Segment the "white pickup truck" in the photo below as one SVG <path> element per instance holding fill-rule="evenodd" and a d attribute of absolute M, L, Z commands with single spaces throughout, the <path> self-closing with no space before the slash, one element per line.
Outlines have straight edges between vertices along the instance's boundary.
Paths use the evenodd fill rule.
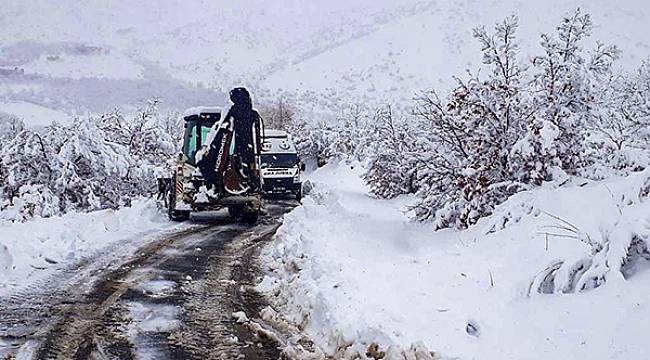
<path fill-rule="evenodd" d="M 304 166 L 301 162 L 298 156 L 295 145 L 288 134 L 284 131 L 269 129 L 265 129 L 262 144 L 262 149 L 260 159 L 260 172 L 262 184 L 262 191 L 264 196 L 275 195 L 287 195 L 294 194 L 299 201 L 302 196 L 302 184 L 300 176 Z"/>

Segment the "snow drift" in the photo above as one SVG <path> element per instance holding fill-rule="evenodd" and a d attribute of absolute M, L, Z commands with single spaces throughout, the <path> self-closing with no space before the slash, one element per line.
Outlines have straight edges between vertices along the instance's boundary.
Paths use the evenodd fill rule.
<path fill-rule="evenodd" d="M 140 199 L 132 201 L 132 206 L 116 210 L 105 210 L 88 213 L 69 213 L 60 217 L 36 218 L 24 223 L 0 220 L 0 297 L 35 281 L 64 270 L 75 262 L 98 254 L 110 246 L 120 245 L 122 251 L 132 251 L 156 234 L 182 226 L 169 223 L 164 215 L 158 211 L 156 204 L 153 200 Z"/>
<path fill-rule="evenodd" d="M 402 211 L 413 200 L 407 196 L 391 200 L 378 200 L 368 195 L 368 190 L 360 179 L 361 167 L 338 164 L 319 169 L 311 178 L 316 184 L 313 194 L 305 199 L 302 206 L 288 214 L 274 241 L 264 252 L 263 263 L 268 272 L 259 286 L 271 299 L 276 308 L 308 333 L 327 354 L 343 357 L 355 353 L 364 358 L 369 348 L 395 346 L 409 349 L 412 343 L 422 341 L 428 348 L 452 357 L 490 359 L 644 359 L 647 353 L 643 331 L 649 313 L 647 290 L 650 280 L 647 246 L 650 232 L 649 171 L 606 181 L 547 186 L 515 195 L 495 210 L 494 214 L 467 230 L 434 230 L 433 225 L 412 223 Z"/>

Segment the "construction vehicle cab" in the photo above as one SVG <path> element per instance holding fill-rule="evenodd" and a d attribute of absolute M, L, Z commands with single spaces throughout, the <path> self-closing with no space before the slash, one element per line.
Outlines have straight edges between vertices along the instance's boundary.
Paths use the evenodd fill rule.
<path fill-rule="evenodd" d="M 197 166 L 197 153 L 206 143 L 213 126 L 221 120 L 222 112 L 220 108 L 203 106 L 191 108 L 185 111 L 182 117 L 184 122 L 184 135 L 182 151 L 174 160 L 173 170 L 168 181 L 166 199 L 169 217 L 172 221 L 183 221 L 189 219 L 191 212 L 209 211 L 227 208 L 232 217 L 250 223 L 256 222 L 261 210 L 261 196 L 259 190 L 231 191 L 227 190 L 217 194 L 209 188 L 200 170 Z M 234 146 L 229 149 L 232 155 Z"/>

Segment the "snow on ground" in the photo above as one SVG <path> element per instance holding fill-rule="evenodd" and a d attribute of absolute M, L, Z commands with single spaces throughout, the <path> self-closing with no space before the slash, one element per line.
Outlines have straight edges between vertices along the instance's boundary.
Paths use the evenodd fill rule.
<path fill-rule="evenodd" d="M 290 65 L 273 71 L 263 83 L 267 88 L 288 90 L 307 89 L 324 93 L 334 89 L 371 100 L 403 102 L 411 100 L 416 92 L 432 88 L 443 88 L 455 83 L 451 76 L 462 76 L 466 69 L 476 71 L 481 65 L 480 45 L 472 36 L 472 28 L 482 25 L 491 28 L 495 22 L 501 21 L 511 13 L 520 17 L 520 29 L 517 35 L 522 47 L 522 61 L 526 62 L 540 52 L 539 45 L 540 33 L 553 33 L 565 14 L 579 8 L 592 14 L 596 29 L 588 44 L 592 45 L 597 41 L 617 44 L 623 50 L 621 64 L 628 69 L 636 67 L 650 54 L 650 42 L 642 35 L 647 25 L 648 8 L 646 1 L 636 0 L 617 2 L 602 0 L 584 1 L 580 0 L 508 1 L 452 1 L 427 2 L 402 13 L 392 9 L 390 20 L 361 32 L 332 48 L 325 48 L 315 56 L 309 56 L 292 61 Z"/>
<path fill-rule="evenodd" d="M 91 56 L 79 56 L 59 55 L 41 56 L 33 61 L 25 64 L 26 74 L 45 75 L 53 77 L 76 79 L 89 78 L 135 79 L 142 79 L 144 76 L 144 68 L 125 56 L 120 54 L 114 56 L 110 53 L 102 53 Z"/>
<path fill-rule="evenodd" d="M 13 292 L 17 289 L 63 270 L 78 261 L 100 253 L 111 246 L 119 246 L 120 251 L 131 251 L 136 249 L 146 241 L 168 231 L 175 230 L 185 226 L 170 223 L 164 214 L 159 212 L 154 200 L 134 200 L 132 206 L 116 210 L 105 210 L 88 213 L 70 213 L 60 217 L 44 218 L 35 218 L 23 223 L 0 220 L 0 297 Z"/>
<path fill-rule="evenodd" d="M 404 210 L 411 200 L 407 197 L 387 201 L 372 198 L 359 176 L 362 167 L 337 164 L 318 169 L 310 178 L 316 183 L 314 193 L 303 200 L 303 206 L 288 214 L 273 243 L 263 251 L 263 265 L 268 272 L 259 287 L 291 321 L 301 326 L 329 354 L 349 345 L 364 353 L 369 344 L 408 346 L 422 340 L 428 348 L 447 356 L 468 359 L 646 359 L 649 349 L 644 335 L 650 313 L 650 270 L 650 266 L 640 266 L 635 274 L 626 281 L 616 281 L 616 274 L 607 274 L 607 284 L 594 290 L 569 294 L 549 294 L 529 293 L 530 284 L 539 272 L 558 259 L 573 260 L 589 257 L 589 245 L 571 238 L 545 235 L 539 232 L 556 232 L 563 223 L 551 216 L 562 217 L 595 239 L 626 219 L 650 235 L 650 201 L 638 202 L 640 176 L 564 188 L 549 187 L 519 194 L 498 208 L 494 215 L 467 231 L 434 231 L 430 225 L 409 222 Z M 636 191 L 637 202 L 622 208 L 618 201 L 625 195 L 628 203 Z M 504 218 L 514 219 L 503 227 Z"/>
<path fill-rule="evenodd" d="M 0 113 L 4 113 L 13 115 L 22 120 L 27 126 L 34 127 L 41 127 L 49 125 L 53 122 L 63 125 L 69 125 L 73 120 L 71 116 L 61 111 L 52 109 L 32 103 L 21 101 L 16 102 L 0 102 Z"/>
<path fill-rule="evenodd" d="M 470 0 L 363 0 L 357 1 L 335 0 L 312 2 L 285 0 L 272 6 L 264 0 L 237 2 L 221 0 L 168 1 L 156 3 L 115 0 L 99 3 L 93 2 L 35 0 L 31 1 L 9 0 L 0 10 L 0 81 L 15 88 L 30 86 L 44 89 L 29 92 L 16 91 L 7 100 L 27 100 L 41 105 L 51 98 L 66 98 L 59 106 L 77 107 L 84 111 L 102 111 L 107 106 L 103 99 L 117 102 L 108 106 L 134 104 L 146 97 L 159 96 L 171 106 L 185 107 L 200 104 L 191 100 L 191 96 L 223 99 L 223 93 L 237 85 L 252 87 L 254 96 L 268 92 L 273 99 L 280 89 L 301 94 L 316 92 L 299 103 L 311 107 L 310 100 L 328 98 L 332 101 L 386 103 L 409 102 L 416 91 L 447 86 L 466 69 L 476 70 L 481 64 L 479 45 L 472 38 L 472 28 L 481 24 L 489 26 L 513 13 L 520 16 L 524 61 L 537 51 L 539 33 L 553 31 L 565 13 L 579 7 L 592 13 L 596 25 L 593 40 L 616 43 L 623 51 L 622 66 L 631 70 L 649 55 L 650 43 L 645 35 L 649 13 L 644 0 L 617 2 L 605 0 L 484 1 Z"/>

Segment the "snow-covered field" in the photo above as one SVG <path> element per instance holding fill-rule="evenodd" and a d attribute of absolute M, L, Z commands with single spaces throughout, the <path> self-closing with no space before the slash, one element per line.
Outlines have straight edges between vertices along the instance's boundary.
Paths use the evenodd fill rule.
<path fill-rule="evenodd" d="M 170 223 L 165 215 L 158 211 L 155 201 L 149 200 L 137 200 L 130 206 L 116 211 L 106 210 L 89 213 L 70 213 L 60 217 L 44 218 L 35 218 L 24 223 L 0 220 L 0 297 L 13 293 L 19 288 L 26 287 L 38 280 L 46 278 L 66 269 L 83 259 L 90 258 L 112 248 L 113 255 L 121 254 L 125 255 L 164 233 L 180 229 L 187 226 Z"/>
<path fill-rule="evenodd" d="M 318 170 L 310 177 L 315 183 L 314 192 L 303 201 L 303 206 L 288 214 L 273 243 L 264 251 L 263 266 L 268 272 L 259 287 L 290 320 L 304 328 L 323 349 L 338 358 L 354 349 L 365 355 L 366 348 L 374 342 L 384 349 L 391 344 L 407 348 L 414 342 L 423 341 L 429 349 L 446 357 L 471 359 L 646 359 L 648 354 L 645 330 L 650 307 L 650 262 L 642 259 L 625 271 L 626 281 L 620 271 L 620 250 L 617 244 L 632 233 L 647 237 L 650 232 L 650 199 L 639 197 L 640 189 L 650 185 L 648 171 L 621 179 L 555 188 L 549 187 L 518 194 L 496 209 L 495 214 L 466 231 L 435 231 L 430 225 L 408 221 L 405 210 L 410 201 L 408 197 L 387 201 L 371 197 L 359 176 L 362 167 L 337 163 Z M 574 237 L 568 222 L 597 242 L 613 234 L 607 268 L 591 268 L 586 274 L 602 271 L 608 282 L 593 290 L 577 291 L 584 285 L 579 282 L 572 288 L 562 281 L 573 264 L 586 260 L 599 261 L 590 253 L 590 246 Z M 564 265 L 555 276 L 555 289 L 539 294 L 541 270 L 564 259 Z"/>

